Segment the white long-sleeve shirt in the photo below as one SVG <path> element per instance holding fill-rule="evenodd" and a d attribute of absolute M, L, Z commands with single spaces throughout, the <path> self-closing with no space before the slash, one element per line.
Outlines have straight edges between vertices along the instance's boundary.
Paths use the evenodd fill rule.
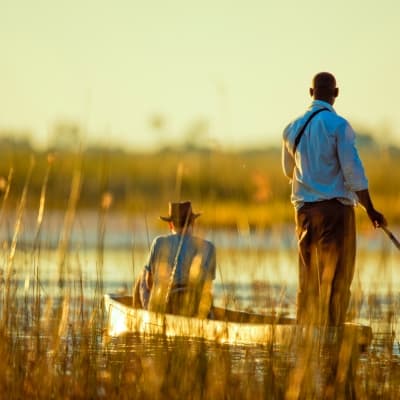
<path fill-rule="evenodd" d="M 314 100 L 308 110 L 301 116 L 290 123 L 283 132 L 282 158 L 282 165 L 284 173 L 289 179 L 292 185 L 291 201 L 297 210 L 306 202 L 316 202 L 336 198 L 345 204 L 355 204 L 357 200 L 356 191 L 368 189 L 368 182 L 355 145 L 355 134 L 351 126 L 345 119 L 338 115 L 330 104 L 320 100 Z M 296 137 L 310 115 L 319 108 L 327 108 L 327 111 L 323 111 L 314 116 L 307 126 L 299 143 L 295 154 L 293 154 L 294 142 Z"/>

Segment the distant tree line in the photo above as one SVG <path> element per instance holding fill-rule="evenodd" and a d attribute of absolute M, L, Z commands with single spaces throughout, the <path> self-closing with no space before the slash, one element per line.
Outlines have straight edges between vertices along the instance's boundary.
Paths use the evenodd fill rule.
<path fill-rule="evenodd" d="M 80 131 L 78 127 L 59 126 L 55 132 L 54 141 L 49 149 L 35 150 L 27 137 L 10 136 L 10 132 L 0 132 L 0 194 L 4 198 L 8 186 L 8 191 L 5 208 L 15 208 L 25 186 L 28 190 L 28 206 L 35 209 L 38 205 L 47 173 L 46 192 L 46 207 L 53 209 L 63 209 L 67 206 L 74 174 L 79 173 L 82 179 L 79 203 L 80 208 L 99 208 L 103 195 L 107 193 L 115 210 L 135 212 L 158 209 L 170 200 L 191 199 L 199 204 L 239 205 L 272 211 L 279 205 L 287 211 L 282 218 L 292 219 L 292 211 L 289 202 L 290 188 L 281 171 L 280 148 L 274 147 L 228 151 L 216 150 L 196 145 L 194 140 L 179 146 L 167 146 L 151 153 L 138 153 L 117 147 L 109 148 L 93 145 L 83 149 L 78 146 Z M 386 213 L 391 213 L 394 219 L 400 221 L 399 198 L 400 172 L 396 166 L 400 155 L 400 149 L 394 146 L 379 146 L 370 136 L 359 135 L 358 140 L 361 156 L 365 164 L 374 196 L 384 207 L 391 208 Z M 32 167 L 32 175 L 27 176 Z"/>

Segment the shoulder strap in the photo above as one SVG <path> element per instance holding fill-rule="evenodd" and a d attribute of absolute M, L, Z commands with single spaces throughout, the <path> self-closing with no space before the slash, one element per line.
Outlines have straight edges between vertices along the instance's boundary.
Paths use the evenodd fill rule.
<path fill-rule="evenodd" d="M 297 147 L 300 141 L 302 136 L 304 133 L 305 129 L 313 117 L 317 115 L 319 113 L 326 110 L 327 111 L 331 111 L 327 108 L 322 108 L 315 111 L 310 115 L 305 123 L 299 132 L 295 139 L 294 144 L 293 151 L 293 155 L 295 154 Z"/>

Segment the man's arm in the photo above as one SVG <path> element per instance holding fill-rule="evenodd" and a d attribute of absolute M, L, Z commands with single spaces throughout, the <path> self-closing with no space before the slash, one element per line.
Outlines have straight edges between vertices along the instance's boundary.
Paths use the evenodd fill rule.
<path fill-rule="evenodd" d="M 199 305 L 198 310 L 197 317 L 203 319 L 207 318 L 209 314 L 212 307 L 213 299 L 213 284 L 212 280 L 208 279 L 207 278 L 203 285 L 201 293 Z"/>
<path fill-rule="evenodd" d="M 285 140 L 283 140 L 282 144 L 281 161 L 282 165 L 282 169 L 286 177 L 291 181 L 293 177 L 293 170 L 294 172 L 295 163 L 292 154 L 288 151 Z"/>
<path fill-rule="evenodd" d="M 347 121 L 343 120 L 344 124 L 339 130 L 337 140 L 337 152 L 342 171 L 345 178 L 346 184 L 350 189 L 355 192 L 360 203 L 366 211 L 374 227 L 386 226 L 387 224 L 385 217 L 378 211 L 374 208 L 368 189 L 368 181 L 360 158 L 355 143 L 355 133 L 351 126 Z"/>
<path fill-rule="evenodd" d="M 376 210 L 373 205 L 368 189 L 363 189 L 365 190 L 356 191 L 356 193 L 358 197 L 360 203 L 366 211 L 371 221 L 376 228 L 379 227 L 386 226 L 387 222 L 383 214 Z"/>
<path fill-rule="evenodd" d="M 207 259 L 207 263 L 205 269 L 205 275 L 201 290 L 198 309 L 197 317 L 203 319 L 208 317 L 212 308 L 213 302 L 213 281 L 216 275 L 216 251 L 214 245 L 211 244 Z"/>
<path fill-rule="evenodd" d="M 139 289 L 140 287 L 140 297 L 143 309 L 148 309 L 148 303 L 150 298 L 150 294 L 153 284 L 153 275 L 151 265 L 153 265 L 153 259 L 154 257 L 157 238 L 152 243 L 147 262 L 143 270 L 141 275 Z"/>
<path fill-rule="evenodd" d="M 145 269 L 144 269 L 141 276 L 139 284 L 139 292 L 142 308 L 147 309 L 150 296 L 150 293 L 152 285 L 152 277 L 151 272 L 150 272 Z"/>

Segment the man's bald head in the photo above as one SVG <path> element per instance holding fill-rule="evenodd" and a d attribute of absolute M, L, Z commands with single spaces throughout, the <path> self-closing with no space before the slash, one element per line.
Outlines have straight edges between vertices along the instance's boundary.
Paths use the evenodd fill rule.
<path fill-rule="evenodd" d="M 312 86 L 310 89 L 310 94 L 314 99 L 318 100 L 322 100 L 327 102 L 333 105 L 335 99 L 338 95 L 338 89 L 336 86 L 336 80 L 334 76 L 330 73 L 326 72 L 320 72 L 314 76 L 312 82 Z"/>

